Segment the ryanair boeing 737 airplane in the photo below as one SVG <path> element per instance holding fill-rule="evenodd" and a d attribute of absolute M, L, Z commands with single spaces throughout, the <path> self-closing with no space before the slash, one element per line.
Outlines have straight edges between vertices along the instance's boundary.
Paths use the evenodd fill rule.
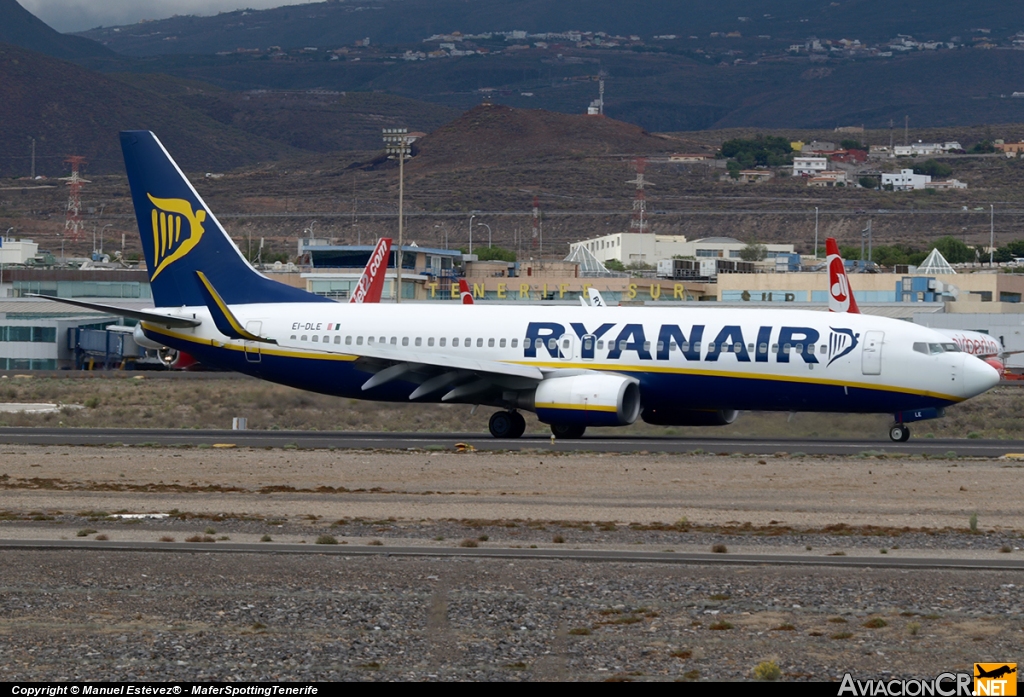
<path fill-rule="evenodd" d="M 251 267 L 157 138 L 148 131 L 122 132 L 121 141 L 156 307 L 143 312 L 72 300 L 76 304 L 140 320 L 135 335 L 141 344 L 184 350 L 204 363 L 315 392 L 368 400 L 465 403 L 497 407 L 489 426 L 494 437 L 518 438 L 527 428 L 521 411 L 531 411 L 559 437 L 579 438 L 588 426 L 625 426 L 637 420 L 666 425 L 730 424 L 741 410 L 889 413 L 895 418 L 889 437 L 906 441 L 909 422 L 941 416 L 944 408 L 990 389 L 1000 380 L 997 371 L 933 330 L 889 318 L 796 310 L 696 308 L 606 308 L 600 313 L 577 306 L 495 306 L 426 304 L 344 304 L 272 281 Z"/>

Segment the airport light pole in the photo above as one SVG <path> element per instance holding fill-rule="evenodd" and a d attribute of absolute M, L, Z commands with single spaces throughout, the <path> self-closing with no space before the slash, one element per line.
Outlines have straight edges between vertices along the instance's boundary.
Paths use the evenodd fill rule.
<path fill-rule="evenodd" d="M 814 256 L 817 261 L 818 258 L 818 250 L 819 228 L 819 208 L 815 206 L 815 235 L 814 252 Z"/>
<path fill-rule="evenodd" d="M 442 223 L 434 226 L 435 230 L 436 229 L 440 228 L 444 235 L 444 249 L 447 250 L 448 248 L 448 235 L 446 227 L 442 221 Z"/>
<path fill-rule="evenodd" d="M 990 257 L 989 261 L 990 267 L 993 266 L 994 254 L 994 205 L 990 203 Z"/>
<path fill-rule="evenodd" d="M 397 290 L 395 296 L 396 302 L 400 302 L 402 293 L 402 273 L 404 210 L 404 160 L 408 158 L 411 152 L 410 148 L 408 128 L 393 128 L 391 129 L 383 129 L 383 139 L 385 143 L 385 149 L 391 158 L 398 158 L 400 171 L 398 241 L 398 248 L 396 258 Z"/>
<path fill-rule="evenodd" d="M 3 278 L 3 243 L 4 239 L 0 237 L 0 290 L 2 290 Z M 9 227 L 5 233 L 4 237 L 9 241 L 10 239 L 10 232 L 15 229 L 13 227 Z"/>
<path fill-rule="evenodd" d="M 479 223 L 478 226 L 482 226 L 488 228 L 488 248 L 492 248 L 492 236 L 491 229 L 489 225 L 485 223 Z"/>
<path fill-rule="evenodd" d="M 473 224 L 475 214 L 471 214 L 469 224 L 469 249 L 468 254 L 472 256 L 473 246 L 472 238 Z"/>
<path fill-rule="evenodd" d="M 100 246 L 99 251 L 101 255 L 103 254 L 104 240 L 104 236 L 106 228 L 114 226 L 112 224 L 105 224 L 100 231 Z"/>

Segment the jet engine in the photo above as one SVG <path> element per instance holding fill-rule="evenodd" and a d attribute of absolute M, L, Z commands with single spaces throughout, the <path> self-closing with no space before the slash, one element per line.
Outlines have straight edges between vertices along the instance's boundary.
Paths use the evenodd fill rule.
<path fill-rule="evenodd" d="M 136 344 L 145 348 L 150 349 L 159 350 L 164 348 L 164 345 L 152 340 L 145 336 L 142 329 L 141 324 L 136 324 L 133 331 L 133 338 Z"/>
<path fill-rule="evenodd" d="M 640 407 L 639 383 L 635 379 L 618 375 L 589 373 L 580 375 L 546 379 L 538 385 L 533 395 L 533 408 L 541 422 L 552 424 L 569 424 L 587 426 L 620 426 L 632 424 L 639 417 Z"/>
<path fill-rule="evenodd" d="M 171 348 L 163 347 L 158 352 L 158 356 L 161 362 L 168 368 L 174 370 L 187 370 L 194 367 L 199 367 L 198 361 L 189 354 Z"/>
<path fill-rule="evenodd" d="M 739 411 L 730 409 L 710 409 L 704 410 L 694 409 L 646 408 L 642 414 L 642 420 L 653 425 L 678 426 L 721 426 L 733 423 L 738 416 Z"/>

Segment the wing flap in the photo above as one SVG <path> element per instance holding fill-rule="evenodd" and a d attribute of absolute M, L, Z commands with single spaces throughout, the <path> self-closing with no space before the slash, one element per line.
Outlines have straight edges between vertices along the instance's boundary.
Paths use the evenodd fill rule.
<path fill-rule="evenodd" d="M 283 348 L 292 348 L 307 352 L 358 356 L 364 358 L 378 359 L 396 364 L 415 364 L 431 367 L 445 371 L 458 370 L 471 372 L 475 374 L 513 377 L 539 381 L 544 379 L 544 374 L 537 367 L 517 364 L 468 358 L 452 354 L 429 353 L 406 347 L 388 347 L 379 345 L 347 346 L 325 348 L 322 344 L 318 347 L 307 343 L 278 338 L 276 343 Z"/>

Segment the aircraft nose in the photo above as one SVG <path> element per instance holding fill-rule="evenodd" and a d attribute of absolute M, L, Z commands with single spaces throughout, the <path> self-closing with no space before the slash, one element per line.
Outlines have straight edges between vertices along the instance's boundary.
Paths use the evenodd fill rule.
<path fill-rule="evenodd" d="M 972 397 L 980 394 L 996 386 L 1000 380 L 1000 375 L 994 368 L 984 361 L 974 356 L 965 354 L 964 358 L 963 385 L 964 397 Z"/>

